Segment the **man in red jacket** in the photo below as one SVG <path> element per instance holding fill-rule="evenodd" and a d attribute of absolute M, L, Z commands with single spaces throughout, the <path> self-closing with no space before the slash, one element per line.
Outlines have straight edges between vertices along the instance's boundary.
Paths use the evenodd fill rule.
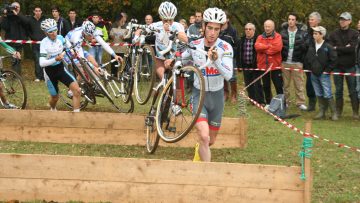
<path fill-rule="evenodd" d="M 270 20 L 266 20 L 264 23 L 264 28 L 265 32 L 261 35 L 259 35 L 257 39 L 255 44 L 255 48 L 257 53 L 257 61 L 258 69 L 266 70 L 271 67 L 271 71 L 262 78 L 263 83 L 263 87 L 265 95 L 266 103 L 269 105 L 272 97 L 270 79 L 272 80 L 276 90 L 276 94 L 283 94 L 283 82 L 281 69 L 277 69 L 281 66 L 282 59 L 281 52 L 283 46 L 282 39 L 281 35 L 275 31 L 275 25 L 274 21 Z"/>

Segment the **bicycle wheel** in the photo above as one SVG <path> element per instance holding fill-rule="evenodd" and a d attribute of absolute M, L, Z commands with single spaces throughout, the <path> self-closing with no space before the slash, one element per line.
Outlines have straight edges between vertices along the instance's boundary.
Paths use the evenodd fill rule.
<path fill-rule="evenodd" d="M 26 107 L 27 101 L 27 91 L 21 77 L 15 72 L 11 70 L 4 70 L 1 72 L 1 76 L 0 78 L 3 91 L 4 95 L 8 102 L 14 105 L 16 109 L 23 109 Z"/>
<path fill-rule="evenodd" d="M 205 92 L 205 88 L 204 79 L 201 73 L 197 68 L 190 66 L 186 66 L 180 69 L 180 73 L 177 77 L 177 84 L 181 87 L 176 91 L 178 92 L 175 102 L 173 96 L 173 77 L 168 81 L 165 87 L 160 96 L 159 102 L 158 102 L 155 120 L 159 136 L 166 142 L 173 143 L 178 141 L 185 137 L 190 131 L 195 124 L 200 114 L 204 101 Z M 187 81 L 192 74 L 199 79 L 200 94 L 198 102 L 194 104 L 192 100 L 192 84 Z M 178 105 L 181 109 L 179 112 L 172 109 L 174 105 Z M 196 106 L 197 112 L 192 112 L 193 105 L 197 105 Z"/>
<path fill-rule="evenodd" d="M 70 95 L 69 88 L 64 85 L 65 84 L 59 83 L 59 90 L 60 100 L 64 103 L 66 107 L 72 110 L 73 110 L 73 104 L 72 95 L 71 93 Z M 85 98 L 83 94 L 81 94 L 80 103 L 80 110 L 83 110 L 87 105 L 89 101 Z M 80 88 L 82 89 L 84 88 L 80 86 L 80 84 L 79 83 Z"/>
<path fill-rule="evenodd" d="M 156 78 L 155 61 L 154 52 L 152 47 L 148 45 L 144 45 L 142 48 L 142 52 L 138 52 L 138 56 L 136 62 L 134 77 L 134 86 L 135 95 L 137 102 L 141 105 L 142 105 L 146 104 L 149 99 L 151 95 L 152 89 Z"/>
<path fill-rule="evenodd" d="M 110 76 L 106 79 L 104 79 L 104 85 L 107 91 L 111 97 L 112 99 L 111 104 L 120 112 L 125 113 L 129 113 L 133 112 L 134 108 L 134 102 L 131 97 L 128 103 L 125 103 L 122 99 L 122 91 L 121 87 L 122 83 L 121 84 L 120 80 L 115 77 L 112 77 Z"/>
<path fill-rule="evenodd" d="M 146 147 L 147 151 L 149 154 L 153 154 L 156 150 L 158 146 L 160 138 L 157 131 L 155 124 L 155 116 L 150 114 L 145 119 L 145 124 L 146 142 Z"/>
<path fill-rule="evenodd" d="M 126 103 L 128 103 L 129 102 L 131 97 L 132 97 L 133 84 L 134 80 L 133 74 L 134 70 L 131 65 L 130 63 L 126 63 L 124 68 L 120 74 L 119 77 L 121 83 L 122 97 L 123 101 Z"/>

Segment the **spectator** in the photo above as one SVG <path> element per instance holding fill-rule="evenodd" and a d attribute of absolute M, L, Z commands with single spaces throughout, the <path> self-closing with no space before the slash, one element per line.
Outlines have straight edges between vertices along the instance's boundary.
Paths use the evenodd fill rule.
<path fill-rule="evenodd" d="M 15 9 L 8 13 L 5 9 L 3 15 L 3 19 L 1 23 L 1 27 L 5 32 L 5 40 L 9 39 L 14 40 L 26 40 L 27 38 L 26 28 L 27 22 L 27 18 L 23 15 L 21 14 L 20 9 L 20 5 L 18 2 L 14 2 L 10 5 L 16 8 Z M 14 70 L 19 74 L 21 75 L 21 60 L 14 58 L 13 57 L 12 66 L 13 70 Z M 16 51 L 21 53 L 23 46 L 22 44 L 14 43 L 9 43 L 9 45 L 13 47 Z"/>
<path fill-rule="evenodd" d="M 357 29 L 360 34 L 360 20 L 359 20 L 357 25 Z"/>
<path fill-rule="evenodd" d="M 186 31 L 187 33 L 188 27 L 187 23 L 185 19 L 181 19 L 180 18 L 179 23 L 183 25 L 185 33 Z"/>
<path fill-rule="evenodd" d="M 77 14 L 75 9 L 73 8 L 69 10 L 68 15 L 69 18 L 67 19 L 69 24 L 70 24 L 70 30 L 73 30 L 74 28 L 81 27 L 83 22 L 82 20 L 77 17 Z"/>
<path fill-rule="evenodd" d="M 71 30 L 71 26 L 70 26 L 69 22 L 62 17 L 60 16 L 61 12 L 59 8 L 60 7 L 54 6 L 52 8 L 52 15 L 56 22 L 57 22 L 58 30 L 58 35 L 63 35 L 61 36 L 65 37 L 67 33 Z"/>
<path fill-rule="evenodd" d="M 35 6 L 33 11 L 34 15 L 28 18 L 28 31 L 30 39 L 36 41 L 40 41 L 47 36 L 44 33 L 41 29 L 41 22 L 46 19 L 45 18 L 42 14 L 42 10 L 40 6 Z M 40 44 L 32 44 L 32 50 L 34 59 L 35 67 L 35 82 L 40 82 L 40 80 L 44 80 L 43 70 L 40 66 L 39 62 L 40 52 Z"/>
<path fill-rule="evenodd" d="M 323 74 L 324 71 L 329 72 L 335 67 L 336 61 L 336 53 L 330 44 L 326 43 L 324 39 L 326 35 L 326 29 L 320 25 L 316 27 L 312 27 L 313 31 L 314 44 L 311 44 L 308 50 L 306 55 L 305 62 L 311 71 L 311 78 L 316 95 L 318 99 L 319 107 L 319 112 L 314 119 L 324 119 L 326 118 L 325 114 L 329 106 L 332 113 L 331 120 L 338 120 L 334 100 L 332 95 L 330 74 Z"/>
<path fill-rule="evenodd" d="M 321 21 L 321 15 L 317 12 L 312 12 L 309 16 L 309 21 L 308 19 L 309 26 L 308 31 L 306 34 L 306 44 L 307 48 L 313 45 L 314 45 L 313 31 L 312 28 L 318 26 L 320 26 L 319 25 Z M 306 72 L 306 91 L 309 102 L 308 105 L 308 111 L 314 111 L 316 107 L 316 96 L 313 85 L 312 86 L 311 74 L 310 72 Z M 308 69 L 305 65 L 304 68 L 304 69 Z"/>
<path fill-rule="evenodd" d="M 113 27 L 110 32 L 110 37 L 113 41 L 115 43 L 119 43 L 124 42 L 124 37 L 127 33 L 126 24 L 127 20 L 127 16 L 126 14 L 122 12 L 116 20 Z M 125 46 L 114 46 L 113 49 L 116 54 L 122 57 L 123 57 L 127 50 L 127 47 Z M 111 74 L 115 76 L 117 75 L 118 71 L 118 67 L 116 67 L 116 64 L 112 63 L 111 70 Z M 114 58 L 113 56 L 112 59 Z"/>
<path fill-rule="evenodd" d="M 153 23 L 153 17 L 150 15 L 146 15 L 145 17 L 145 21 L 146 25 L 149 25 Z"/>
<path fill-rule="evenodd" d="M 261 35 L 259 35 L 257 39 L 255 44 L 255 48 L 257 53 L 257 59 L 258 69 L 266 70 L 271 68 L 271 71 L 262 78 L 263 83 L 263 87 L 265 95 L 266 104 L 270 104 L 272 98 L 270 77 L 273 82 L 277 94 L 283 94 L 283 82 L 281 70 L 276 69 L 281 66 L 282 57 L 281 56 L 281 51 L 283 46 L 282 41 L 281 35 L 275 31 L 275 23 L 271 20 L 266 20 L 264 23 L 264 28 L 265 32 Z"/>
<path fill-rule="evenodd" d="M 103 21 L 100 21 L 100 17 L 97 10 L 92 14 L 91 20 L 94 24 L 96 27 L 96 31 L 99 32 L 100 36 L 102 37 L 104 41 L 108 41 L 109 37 L 108 38 L 108 33 L 105 24 L 104 25 Z M 93 56 L 94 56 L 96 61 L 100 66 L 102 63 L 102 57 L 103 49 L 101 45 L 94 45 L 89 49 L 89 53 Z M 96 43 L 96 39 L 93 39 L 92 43 Z"/>
<path fill-rule="evenodd" d="M 330 36 L 329 42 L 334 48 L 337 53 L 337 67 L 334 68 L 334 72 L 351 73 L 356 73 L 355 60 L 356 60 L 355 53 L 355 48 L 357 44 L 358 36 L 359 35 L 357 31 L 349 27 L 352 21 L 352 17 L 350 13 L 345 12 L 340 15 L 339 22 L 340 28 L 335 30 Z M 347 85 L 351 102 L 353 114 L 353 119 L 359 119 L 359 101 L 357 96 L 356 85 L 356 77 L 352 76 L 334 75 L 334 81 L 336 90 L 335 94 L 336 102 L 336 109 L 339 117 L 341 117 L 343 110 L 343 88 L 344 76 L 346 79 Z"/>
<path fill-rule="evenodd" d="M 357 74 L 359 74 L 360 75 L 360 36 L 359 36 L 357 45 L 356 50 L 356 60 L 357 70 Z M 356 78 L 357 88 L 356 88 L 358 96 L 358 100 L 360 100 L 360 76 L 358 76 Z M 360 20 L 358 25 L 359 26 L 360 24 Z M 360 34 L 360 29 L 359 32 Z"/>
<path fill-rule="evenodd" d="M 221 39 L 229 43 L 232 47 L 234 51 L 235 57 L 237 54 L 237 47 L 236 47 L 238 39 L 237 31 L 235 29 L 231 24 L 229 20 L 229 13 L 225 12 L 227 17 L 226 21 L 222 27 L 221 26 L 221 31 L 219 37 Z M 233 75 L 231 79 L 229 81 L 231 89 L 231 103 L 235 104 L 237 100 L 237 83 L 236 72 L 237 74 L 236 67 L 236 61 L 234 58 L 233 63 Z M 229 87 L 228 82 L 224 80 L 224 93 L 225 101 L 228 100 L 229 96 Z"/>
<path fill-rule="evenodd" d="M 297 23 L 298 16 L 294 13 L 290 13 L 288 16 L 288 22 L 283 24 L 283 29 L 280 33 L 282 37 L 283 46 L 282 53 L 282 68 L 293 68 L 297 70 L 303 70 L 303 60 L 306 53 L 305 34 L 302 29 L 302 24 Z M 290 91 L 291 81 L 293 81 L 295 88 L 296 104 L 299 109 L 304 111 L 307 110 L 307 106 L 305 104 L 305 94 L 303 73 L 304 72 L 282 69 L 284 85 L 284 90 L 287 106 L 289 105 L 290 97 Z"/>
<path fill-rule="evenodd" d="M 195 17 L 196 16 L 192 15 L 189 17 L 189 25 L 191 25 L 195 23 Z"/>
<path fill-rule="evenodd" d="M 202 12 L 196 11 L 195 14 L 195 20 L 193 24 L 192 22 L 187 31 L 187 35 L 190 41 L 198 39 L 203 35 L 201 35 L 202 25 Z"/>
<path fill-rule="evenodd" d="M 251 23 L 247 23 L 245 26 L 245 36 L 241 37 L 238 44 L 237 49 L 238 47 L 236 63 L 237 61 L 237 67 L 240 67 L 244 69 L 243 71 L 245 86 L 247 86 L 253 81 L 261 75 L 261 71 L 246 70 L 250 68 L 252 69 L 257 68 L 255 44 L 257 36 L 255 34 L 256 30 L 255 25 Z M 249 97 L 251 98 L 260 104 L 265 104 L 261 81 L 259 80 L 253 84 L 248 87 L 247 90 Z"/>

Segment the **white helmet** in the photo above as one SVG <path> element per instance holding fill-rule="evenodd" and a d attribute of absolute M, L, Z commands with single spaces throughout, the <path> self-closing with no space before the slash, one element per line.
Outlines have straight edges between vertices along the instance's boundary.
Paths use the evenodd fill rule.
<path fill-rule="evenodd" d="M 48 33 L 54 31 L 58 29 L 57 26 L 57 24 L 55 20 L 50 18 L 46 19 L 41 22 L 41 30 L 43 30 L 43 31 Z"/>
<path fill-rule="evenodd" d="M 173 3 L 165 1 L 166 2 L 161 3 L 160 8 L 159 6 L 158 12 L 161 18 L 161 19 L 166 20 L 173 20 L 177 14 L 177 9 L 175 5 Z"/>
<path fill-rule="evenodd" d="M 226 22 L 226 15 L 224 11 L 218 8 L 214 7 L 215 8 L 210 8 L 206 9 L 203 15 L 203 20 L 206 22 L 218 23 L 223 24 Z"/>
<path fill-rule="evenodd" d="M 82 25 L 82 27 L 84 34 L 89 35 L 93 35 L 96 29 L 95 25 L 92 22 L 88 21 L 84 21 Z"/>

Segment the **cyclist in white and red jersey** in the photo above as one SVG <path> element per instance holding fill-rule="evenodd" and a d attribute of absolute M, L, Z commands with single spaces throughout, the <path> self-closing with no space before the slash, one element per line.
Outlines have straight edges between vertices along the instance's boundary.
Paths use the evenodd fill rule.
<path fill-rule="evenodd" d="M 233 71 L 233 50 L 230 44 L 218 38 L 221 30 L 221 26 L 226 22 L 226 15 L 221 9 L 215 8 L 209 8 L 203 13 L 204 25 L 204 38 L 199 39 L 191 42 L 190 45 L 194 46 L 198 49 L 203 49 L 207 52 L 207 56 L 193 49 L 189 49 L 182 54 L 183 64 L 185 64 L 190 60 L 192 60 L 195 67 L 201 67 L 205 65 L 207 61 L 207 57 L 210 57 L 211 63 L 201 70 L 205 80 L 205 98 L 203 108 L 195 126 L 196 126 L 199 138 L 199 153 L 201 161 L 211 161 L 211 157 L 210 146 L 215 142 L 221 123 L 222 115 L 224 107 L 224 79 L 228 80 L 232 77 Z M 193 112 L 197 111 L 196 107 L 200 96 L 198 77 L 194 77 L 194 87 L 192 91 L 193 103 Z M 165 63 L 166 67 L 170 65 L 172 61 L 168 59 Z"/>
<path fill-rule="evenodd" d="M 164 61 L 165 57 L 160 55 L 159 52 L 167 48 L 169 43 L 170 32 L 178 32 L 178 39 L 183 42 L 187 42 L 188 41 L 183 25 L 177 22 L 174 22 L 174 18 L 176 17 L 177 13 L 177 8 L 173 3 L 165 1 L 159 7 L 158 11 L 161 21 L 156 22 L 149 25 L 150 29 L 158 30 L 155 33 L 156 38 L 155 42 L 156 58 L 156 72 L 160 79 L 162 79 L 165 71 Z M 135 34 L 135 38 L 140 35 L 141 30 L 138 30 Z M 172 58 L 172 56 L 167 56 L 167 58 Z"/>

